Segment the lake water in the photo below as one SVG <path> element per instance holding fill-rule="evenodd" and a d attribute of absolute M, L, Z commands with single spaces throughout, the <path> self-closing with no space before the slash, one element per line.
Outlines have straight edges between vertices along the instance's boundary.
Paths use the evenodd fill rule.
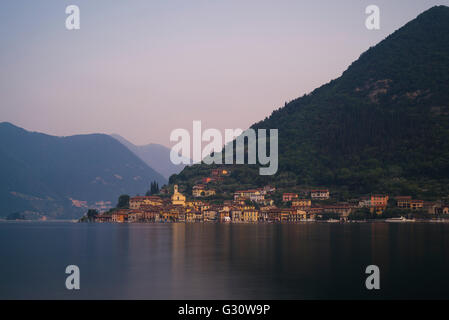
<path fill-rule="evenodd" d="M 60 222 L 0 222 L 0 299 L 241 299 L 265 299 L 428 298 L 449 298 L 449 224 L 437 223 L 360 223 L 346 224 L 324 223 L 282 224 L 83 224 Z M 69 291 L 65 287 L 65 267 L 72 264 L 79 266 L 81 277 L 81 289 Z M 380 290 L 368 291 L 365 287 L 365 267 L 372 264 L 380 266 Z"/>

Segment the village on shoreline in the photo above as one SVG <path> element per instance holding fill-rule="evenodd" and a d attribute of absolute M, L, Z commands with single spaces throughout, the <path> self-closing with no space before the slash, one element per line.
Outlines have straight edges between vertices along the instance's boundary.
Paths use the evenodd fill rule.
<path fill-rule="evenodd" d="M 241 223 L 291 223 L 308 221 L 346 222 L 351 221 L 384 220 L 390 221 L 443 220 L 449 219 L 449 205 L 443 201 L 426 201 L 418 199 L 414 199 L 410 196 L 395 196 L 390 198 L 388 194 L 372 194 L 345 202 L 332 201 L 330 190 L 324 188 L 305 190 L 300 193 L 290 192 L 281 192 L 282 197 L 280 201 L 273 200 L 275 193 L 279 194 L 275 187 L 269 185 L 259 188 L 235 191 L 232 200 L 213 201 L 207 199 L 218 195 L 215 190 L 207 185 L 211 182 L 219 182 L 229 173 L 229 169 L 212 169 L 211 177 L 203 178 L 200 184 L 193 186 L 191 196 L 187 197 L 179 189 L 178 185 L 174 185 L 172 189 L 164 188 L 156 194 L 130 197 L 126 195 L 121 196 L 117 207 L 101 213 L 95 210 L 90 210 L 79 222 L 145 223 L 198 222 Z"/>

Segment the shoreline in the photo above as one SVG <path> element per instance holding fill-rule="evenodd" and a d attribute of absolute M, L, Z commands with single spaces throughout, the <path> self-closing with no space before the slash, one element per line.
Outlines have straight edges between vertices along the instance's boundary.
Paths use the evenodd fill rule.
<path fill-rule="evenodd" d="M 78 221 L 78 223 L 97 224 L 137 224 L 141 225 L 148 224 L 219 224 L 230 225 L 234 224 L 241 225 L 258 225 L 256 224 L 265 225 L 288 224 L 343 224 L 366 223 L 394 223 L 392 224 L 401 223 L 399 224 L 408 223 L 449 223 L 449 219 L 434 219 L 426 220 L 404 221 L 388 221 L 388 219 L 374 219 L 370 220 L 366 220 L 336 221 L 318 220 L 314 221 L 299 221 L 269 222 L 265 221 L 257 222 L 229 222 L 207 221 L 199 221 L 187 222 L 183 221 L 163 222 L 92 222 Z"/>
<path fill-rule="evenodd" d="M 138 225 L 147 224 L 221 224 L 230 225 L 235 224 L 254 225 L 259 224 L 263 225 L 288 224 L 346 224 L 369 223 L 391 223 L 395 224 L 412 223 L 449 223 L 449 219 L 427 219 L 405 220 L 398 220 L 380 219 L 360 220 L 338 221 L 321 220 L 309 221 L 293 221 L 271 222 L 267 221 L 253 222 L 231 222 L 209 221 L 171 221 L 149 222 L 105 222 L 83 221 L 74 219 L 54 220 L 14 220 L 0 219 L 0 223 L 63 223 L 108 224 L 116 224 L 120 225 L 125 224 L 140 224 Z"/>

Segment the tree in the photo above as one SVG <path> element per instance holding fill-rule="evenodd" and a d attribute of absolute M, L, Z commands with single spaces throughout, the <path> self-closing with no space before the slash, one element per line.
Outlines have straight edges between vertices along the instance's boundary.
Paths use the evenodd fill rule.
<path fill-rule="evenodd" d="M 25 216 L 22 214 L 18 212 L 14 212 L 14 213 L 9 214 L 6 219 L 9 220 L 25 220 Z"/>
<path fill-rule="evenodd" d="M 372 218 L 372 215 L 369 209 L 367 208 L 359 208 L 349 214 L 348 219 L 351 220 L 364 220 Z"/>
<path fill-rule="evenodd" d="M 158 183 L 155 180 L 154 182 L 151 192 L 152 190 L 152 194 L 158 194 L 160 190 Z"/>
<path fill-rule="evenodd" d="M 152 182 L 151 182 L 150 186 L 150 190 L 147 191 L 146 196 L 155 195 L 153 194 L 158 194 L 160 191 L 159 186 L 157 182 L 158 181 L 154 181 Z"/>
<path fill-rule="evenodd" d="M 169 184 L 174 184 L 177 178 L 177 175 L 176 174 L 172 174 L 169 178 Z"/>
<path fill-rule="evenodd" d="M 130 198 L 129 195 L 127 195 L 123 194 L 125 195 L 120 195 L 119 200 L 118 198 L 118 203 L 116 207 L 118 208 L 125 209 L 129 208 L 129 202 Z"/>
<path fill-rule="evenodd" d="M 88 221 L 93 221 L 98 214 L 98 211 L 94 209 L 89 209 L 87 213 L 87 217 Z"/>

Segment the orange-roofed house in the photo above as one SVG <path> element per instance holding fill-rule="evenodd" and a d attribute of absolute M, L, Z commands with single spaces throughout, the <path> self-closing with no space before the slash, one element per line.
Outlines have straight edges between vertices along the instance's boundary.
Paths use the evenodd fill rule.
<path fill-rule="evenodd" d="M 389 199 L 388 195 L 374 194 L 370 196 L 371 206 L 376 207 L 386 207 Z"/>

